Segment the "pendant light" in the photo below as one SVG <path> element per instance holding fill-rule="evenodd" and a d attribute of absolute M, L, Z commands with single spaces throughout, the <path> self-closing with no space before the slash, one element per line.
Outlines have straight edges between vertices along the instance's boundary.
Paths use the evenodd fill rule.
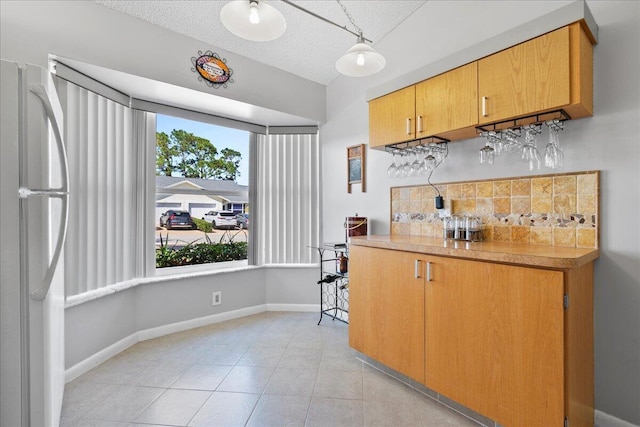
<path fill-rule="evenodd" d="M 336 0 L 351 23 L 357 30 L 357 34 L 347 29 L 346 26 L 341 28 L 358 36 L 356 44 L 351 47 L 345 54 L 340 57 L 336 63 L 336 68 L 341 74 L 352 77 L 366 77 L 377 73 L 385 67 L 386 63 L 386 59 L 379 53 L 370 46 L 365 43 L 366 39 L 364 38 L 362 29 L 355 23 L 354 19 L 340 0 Z"/>
<path fill-rule="evenodd" d="M 235 0 L 228 3 L 221 9 L 220 16 L 223 25 L 236 36 L 252 41 L 271 41 L 281 36 L 286 31 L 286 22 L 284 16 L 275 8 L 263 1 L 253 0 Z M 284 3 L 357 36 L 357 43 L 336 61 L 336 69 L 343 75 L 354 77 L 363 77 L 372 75 L 382 70 L 386 64 L 385 58 L 368 44 L 372 42 L 363 36 L 362 29 L 356 25 L 355 21 L 340 0 L 336 0 L 351 23 L 356 28 L 357 32 L 351 30 L 304 8 L 290 0 L 280 0 Z"/>
<path fill-rule="evenodd" d="M 336 61 L 336 68 L 341 74 L 352 77 L 364 77 L 372 75 L 382 70 L 386 64 L 385 58 L 370 46 L 366 44 L 361 32 L 360 31 L 357 43 L 353 46 L 342 56 Z"/>
<path fill-rule="evenodd" d="M 244 39 L 252 41 L 269 41 L 274 40 L 283 35 L 286 29 L 286 21 L 281 12 L 264 1 L 252 0 L 235 0 L 228 3 L 221 9 L 220 18 L 224 26 L 233 34 Z"/>

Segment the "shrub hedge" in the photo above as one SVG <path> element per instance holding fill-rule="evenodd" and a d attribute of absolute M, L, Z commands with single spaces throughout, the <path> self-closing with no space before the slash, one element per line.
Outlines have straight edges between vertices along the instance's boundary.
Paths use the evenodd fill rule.
<path fill-rule="evenodd" d="M 200 243 L 190 244 L 179 249 L 171 248 L 163 244 L 156 250 L 156 267 L 159 268 L 177 266 L 192 265 L 219 262 L 239 260 L 247 259 L 247 242 L 232 242 L 230 243 Z"/>
<path fill-rule="evenodd" d="M 210 223 L 204 220 L 192 217 L 192 219 L 196 225 L 198 230 L 202 231 L 206 233 L 210 233 L 213 231 L 213 227 L 212 223 Z"/>

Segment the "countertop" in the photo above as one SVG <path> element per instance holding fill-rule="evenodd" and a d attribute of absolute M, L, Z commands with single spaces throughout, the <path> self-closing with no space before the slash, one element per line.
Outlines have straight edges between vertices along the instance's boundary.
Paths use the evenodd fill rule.
<path fill-rule="evenodd" d="M 504 242 L 470 242 L 447 240 L 440 238 L 400 235 L 373 235 L 365 236 L 351 237 L 350 244 L 354 246 L 363 246 L 412 252 L 430 255 L 434 255 L 528 266 L 559 269 L 566 269 L 575 268 L 588 263 L 598 258 L 600 254 L 599 249 L 550 246 L 512 243 Z"/>

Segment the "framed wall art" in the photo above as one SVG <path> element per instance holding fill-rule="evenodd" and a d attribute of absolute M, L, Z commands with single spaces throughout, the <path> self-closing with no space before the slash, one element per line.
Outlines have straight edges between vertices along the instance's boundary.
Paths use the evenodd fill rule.
<path fill-rule="evenodd" d="M 347 147 L 348 177 L 347 192 L 352 193 L 352 184 L 361 184 L 361 191 L 366 193 L 366 185 L 365 174 L 366 170 L 365 161 L 365 143 L 353 146 Z"/>

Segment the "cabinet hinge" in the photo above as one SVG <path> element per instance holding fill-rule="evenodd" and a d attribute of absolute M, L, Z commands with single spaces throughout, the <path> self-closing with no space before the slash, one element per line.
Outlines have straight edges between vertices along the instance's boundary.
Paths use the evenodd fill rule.
<path fill-rule="evenodd" d="M 564 294 L 563 299 L 563 307 L 564 309 L 568 309 L 569 305 L 569 296 L 568 294 Z"/>
<path fill-rule="evenodd" d="M 567 417 L 565 415 L 564 420 L 564 427 L 569 427 L 569 421 Z"/>

